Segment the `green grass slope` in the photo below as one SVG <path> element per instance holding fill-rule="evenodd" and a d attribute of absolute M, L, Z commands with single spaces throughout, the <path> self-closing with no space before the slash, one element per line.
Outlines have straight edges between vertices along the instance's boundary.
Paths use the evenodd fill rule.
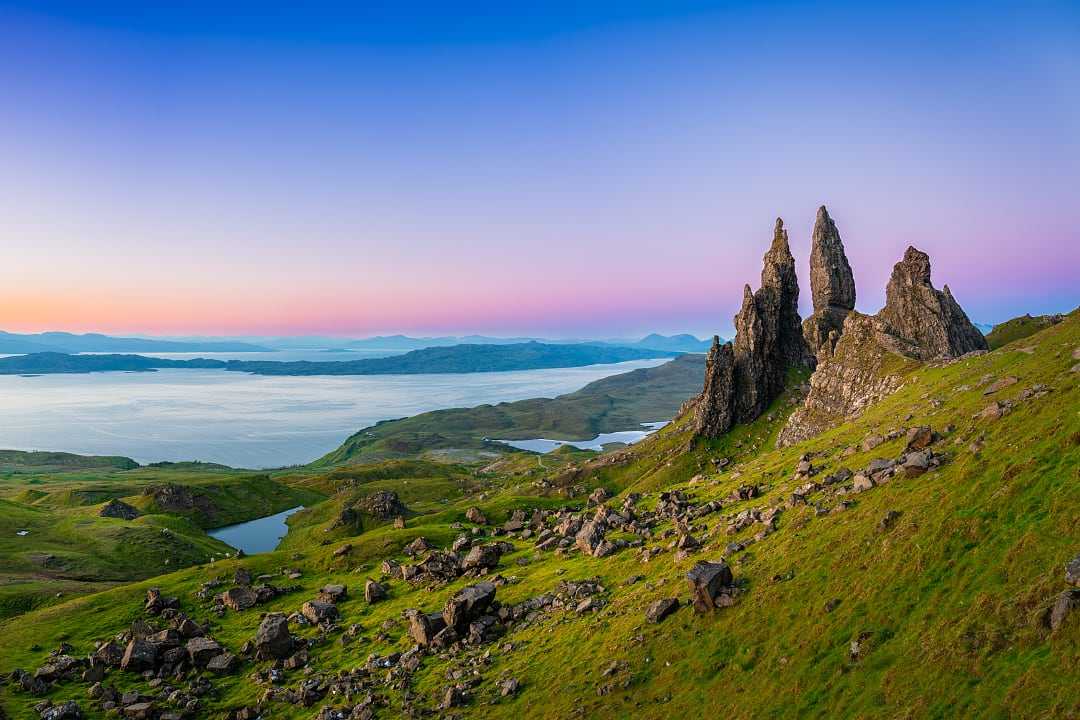
<path fill-rule="evenodd" d="M 986 337 L 988 344 L 992 350 L 1002 347 L 1008 344 L 1028 337 L 1061 321 L 1062 315 L 1051 315 L 1033 316 L 1027 314 L 996 325 Z"/>
<path fill-rule="evenodd" d="M 184 610 L 209 622 L 212 634 L 234 651 L 254 635 L 262 611 L 294 611 L 328 581 L 347 583 L 351 597 L 340 605 L 343 627 L 359 624 L 359 640 L 294 625 L 293 633 L 312 641 L 310 669 L 284 671 L 283 687 L 363 666 L 372 654 L 384 656 L 412 647 L 400 615 L 407 607 L 435 611 L 469 580 L 430 590 L 391 580 L 388 600 L 368 606 L 360 591 L 365 577 L 379 577 L 378 563 L 421 534 L 443 548 L 465 527 L 465 510 L 475 503 L 496 523 L 518 508 L 583 507 L 582 494 L 601 484 L 620 495 L 607 504 L 617 508 L 632 493 L 642 493 L 640 507 L 653 507 L 661 490 L 680 489 L 696 503 L 720 499 L 724 508 L 693 523 L 702 547 L 677 560 L 667 522 L 645 544 L 661 551 L 647 563 L 631 548 L 603 558 L 535 550 L 532 539 L 512 538 L 515 550 L 500 560 L 498 600 L 511 605 L 551 591 L 562 581 L 599 578 L 604 605 L 596 612 L 554 610 L 513 626 L 495 643 L 458 653 L 427 654 L 409 681 L 384 684 L 395 672 L 375 668 L 369 679 L 382 701 L 377 717 L 397 717 L 404 703 L 433 714 L 454 679 L 471 681 L 471 700 L 452 715 L 489 718 L 664 718 L 709 715 L 730 718 L 1069 718 L 1080 715 L 1080 611 L 1052 632 L 1044 622 L 1047 609 L 1064 588 L 1064 565 L 1080 551 L 1080 390 L 1073 367 L 1080 358 L 1080 318 L 1074 315 L 1025 342 L 1032 353 L 1009 349 L 911 372 L 902 389 L 851 421 L 791 448 L 772 449 L 796 397 L 783 397 L 758 421 L 713 442 L 694 441 L 683 420 L 627 451 L 572 459 L 544 476 L 491 476 L 480 492 L 411 518 L 402 529 L 385 523 L 354 537 L 301 544 L 284 551 L 195 567 L 36 611 L 1 625 L 0 671 L 41 666 L 49 649 L 67 641 L 81 654 L 142 616 L 143 593 L 152 585 L 180 598 Z M 895 458 L 904 450 L 902 436 L 864 452 L 864 437 L 929 424 L 943 436 L 932 446 L 942 465 L 918 477 L 900 477 L 858 494 L 837 494 L 833 485 L 811 492 L 807 504 L 791 504 L 795 466 L 806 452 L 821 479 L 843 466 L 857 471 L 874 459 Z M 760 525 L 729 534 L 727 519 L 746 509 L 783 505 L 776 530 L 728 558 L 742 591 L 734 605 L 699 616 L 685 605 L 661 624 L 647 623 L 643 611 L 658 598 L 688 596 L 684 574 L 697 560 L 723 557 L 730 541 L 750 541 Z M 206 579 L 229 577 L 238 563 L 257 573 L 299 569 L 301 589 L 248 611 L 215 617 L 194 593 Z M 200 717 L 225 717 L 230 710 L 258 702 L 265 689 L 251 675 L 271 664 L 249 662 L 234 676 L 210 678 L 215 690 L 201 701 Z M 330 696 L 310 707 L 269 702 L 264 717 L 315 718 L 321 706 L 345 706 L 345 698 Z M 12 718 L 36 718 L 35 699 L 10 685 L 0 688 L 0 703 Z M 76 699 L 88 717 L 103 716 L 79 681 L 53 687 L 50 700 Z M 104 682 L 122 689 L 154 690 L 137 675 L 111 671 Z M 758 484 L 761 497 L 731 501 L 733 489 Z M 520 691 L 503 698 L 496 683 L 506 676 L 520 681 Z M 1012 376 L 1018 380 L 986 396 L 991 382 Z M 982 413 L 994 401 L 1008 410 L 996 419 Z M 333 555 L 344 541 L 354 546 L 348 556 Z"/>
<path fill-rule="evenodd" d="M 265 475 L 230 471 L 191 471 L 142 468 L 121 473 L 80 469 L 71 472 L 9 475 L 0 480 L 0 617 L 9 617 L 74 594 L 98 591 L 102 586 L 149 577 L 231 553 L 232 548 L 206 535 L 205 529 L 250 520 L 300 505 L 317 503 L 325 497 L 316 490 L 282 484 Z M 191 507 L 162 507 L 148 490 L 166 485 L 181 488 L 196 501 Z M 102 506 L 115 497 L 140 510 L 141 516 L 131 521 L 99 516 Z"/>

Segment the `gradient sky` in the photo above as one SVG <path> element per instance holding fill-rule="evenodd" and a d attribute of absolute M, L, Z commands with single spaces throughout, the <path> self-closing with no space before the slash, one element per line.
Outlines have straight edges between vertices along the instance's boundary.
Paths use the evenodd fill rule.
<path fill-rule="evenodd" d="M 909 243 L 931 253 L 935 285 L 947 284 L 975 322 L 995 322 L 1018 314 L 1069 310 L 1080 302 L 1080 6 L 1075 1 L 998 3 L 646 2 L 388 2 L 294 3 L 0 2 L 0 328 L 174 334 L 291 334 L 462 333 L 616 336 L 650 331 L 728 334 L 746 281 L 755 286 L 776 215 L 786 219 L 808 302 L 807 261 L 814 210 L 825 202 L 836 220 L 855 271 L 860 310 L 879 310 L 890 268 Z"/>

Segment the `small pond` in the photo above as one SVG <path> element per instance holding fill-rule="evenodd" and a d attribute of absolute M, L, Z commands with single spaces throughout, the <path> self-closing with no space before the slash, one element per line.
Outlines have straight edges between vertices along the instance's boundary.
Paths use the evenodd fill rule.
<path fill-rule="evenodd" d="M 287 518 L 305 507 L 298 506 L 276 514 L 245 522 L 209 530 L 207 534 L 249 555 L 273 551 L 288 531 Z"/>

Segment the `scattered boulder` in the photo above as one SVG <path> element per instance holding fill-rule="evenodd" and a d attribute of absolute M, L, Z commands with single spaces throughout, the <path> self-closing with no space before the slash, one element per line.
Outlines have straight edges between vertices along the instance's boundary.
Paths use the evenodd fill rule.
<path fill-rule="evenodd" d="M 874 482 L 869 475 L 862 473 L 857 473 L 853 478 L 852 492 L 863 492 L 874 487 Z"/>
<path fill-rule="evenodd" d="M 288 619 L 283 613 L 270 613 L 264 617 L 257 631 L 254 641 L 256 656 L 258 660 L 283 659 L 292 654 L 294 644 L 293 639 L 288 629 Z"/>
<path fill-rule="evenodd" d="M 442 616 L 445 623 L 459 632 L 467 631 L 470 623 L 477 619 L 485 612 L 495 599 L 496 587 L 490 582 L 483 582 L 462 589 L 448 600 L 442 612 Z"/>
<path fill-rule="evenodd" d="M 469 522 L 480 525 L 487 525 L 487 519 L 478 507 L 472 506 L 466 512 L 465 517 Z"/>
<path fill-rule="evenodd" d="M 906 451 L 921 450 L 933 443 L 935 439 L 935 435 L 932 429 L 928 426 L 912 427 L 908 432 L 906 438 Z"/>
<path fill-rule="evenodd" d="M 205 637 L 198 637 L 188 641 L 186 645 L 186 650 L 191 661 L 194 666 L 200 668 L 205 667 L 210 660 L 222 653 L 222 648 L 220 644 L 211 638 Z"/>
<path fill-rule="evenodd" d="M 490 543 L 486 544 L 473 546 L 466 555 L 462 563 L 462 568 L 467 571 L 470 570 L 489 570 L 495 568 L 498 564 L 503 551 L 503 545 L 500 543 Z"/>
<path fill-rule="evenodd" d="M 222 675 L 231 674 L 237 670 L 240 664 L 240 660 L 233 653 L 224 652 L 212 658 L 206 665 L 206 669 L 211 672 Z"/>
<path fill-rule="evenodd" d="M 382 520 L 386 520 L 407 514 L 408 510 L 402 502 L 396 492 L 385 490 L 379 490 L 365 497 L 357 503 L 358 507 L 373 517 Z"/>
<path fill-rule="evenodd" d="M 648 606 L 645 615 L 647 620 L 652 623 L 659 623 L 678 610 L 680 604 L 678 598 L 663 598 L 655 601 Z"/>
<path fill-rule="evenodd" d="M 984 396 L 993 394 L 1005 388 L 1012 386 L 1018 382 L 1018 378 L 1014 376 L 1005 376 L 990 384 L 983 392 Z"/>
<path fill-rule="evenodd" d="M 340 616 L 339 612 L 334 604 L 320 600 L 313 600 L 304 603 L 301 607 L 300 612 L 306 619 L 314 625 L 330 624 L 337 621 Z"/>
<path fill-rule="evenodd" d="M 40 714 L 41 720 L 81 720 L 83 715 L 78 705 L 75 701 L 68 701 L 58 705 L 49 705 L 41 710 Z"/>
<path fill-rule="evenodd" d="M 904 472 L 907 477 L 915 477 L 924 474 L 930 468 L 931 462 L 931 454 L 929 450 L 921 450 L 923 451 L 912 452 L 907 455 L 902 467 Z"/>
<path fill-rule="evenodd" d="M 498 681 L 497 687 L 501 696 L 506 697 L 514 695 L 518 692 L 520 685 L 519 681 L 512 677 Z"/>
<path fill-rule="evenodd" d="M 241 585 L 231 588 L 218 596 L 223 605 L 235 611 L 243 611 L 255 606 L 259 600 L 256 592 L 250 585 Z"/>
<path fill-rule="evenodd" d="M 347 590 L 346 586 L 339 584 L 327 584 L 321 588 L 317 596 L 317 600 L 326 603 L 335 604 L 346 598 L 347 594 Z"/>
<path fill-rule="evenodd" d="M 126 647 L 121 663 L 121 669 L 133 672 L 142 672 L 154 669 L 158 654 L 158 646 L 148 641 L 134 637 Z"/>
<path fill-rule="evenodd" d="M 440 708 L 444 710 L 450 708 L 464 706 L 469 700 L 469 695 L 466 688 L 461 685 L 454 685 L 446 689 Z"/>
<path fill-rule="evenodd" d="M 403 553 L 411 557 L 415 557 L 434 548 L 434 546 L 423 536 L 418 536 L 403 548 Z"/>
<path fill-rule="evenodd" d="M 596 555 L 598 550 L 604 541 L 605 526 L 603 521 L 594 519 L 584 524 L 575 537 L 575 541 L 578 548 L 584 553 L 588 555 Z"/>
<path fill-rule="evenodd" d="M 417 644 L 423 647 L 429 647 L 437 634 L 446 628 L 446 623 L 441 613 L 424 613 L 418 610 L 414 610 L 409 612 L 410 628 L 410 635 Z"/>
<path fill-rule="evenodd" d="M 729 566 L 721 559 L 720 561 L 699 561 L 687 574 L 694 608 L 698 612 L 704 612 L 714 609 L 718 606 L 718 598 L 733 586 L 733 575 Z"/>
<path fill-rule="evenodd" d="M 149 614 L 156 615 L 167 609 L 178 609 L 179 603 L 176 598 L 163 596 L 158 588 L 152 588 L 147 591 L 144 607 L 144 611 Z"/>
<path fill-rule="evenodd" d="M 892 528 L 902 515 L 900 511 L 889 509 L 879 522 L 877 528 L 879 532 L 886 532 Z"/>
<path fill-rule="evenodd" d="M 388 597 L 387 588 L 382 584 L 368 578 L 365 584 L 364 594 L 366 602 L 370 604 L 384 600 Z"/>
<path fill-rule="evenodd" d="M 168 513 L 181 513 L 194 511 L 206 516 L 211 516 L 216 513 L 217 508 L 209 497 L 187 486 L 171 483 L 151 486 L 144 489 L 143 495 L 152 499 L 157 508 Z"/>

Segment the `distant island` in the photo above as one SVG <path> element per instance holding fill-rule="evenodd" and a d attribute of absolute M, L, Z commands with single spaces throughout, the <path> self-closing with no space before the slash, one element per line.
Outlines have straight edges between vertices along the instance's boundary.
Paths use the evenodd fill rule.
<path fill-rule="evenodd" d="M 0 354 L 64 353 L 157 352 L 268 352 L 270 348 L 250 343 L 229 340 L 189 342 L 130 337 L 114 337 L 96 333 L 78 334 L 63 332 L 48 332 L 33 334 L 17 334 L 0 331 Z"/>
<path fill-rule="evenodd" d="M 419 374 L 470 373 L 561 368 L 671 357 L 682 354 L 676 351 L 591 344 L 561 345 L 527 342 L 508 345 L 484 345 L 470 344 L 419 349 L 397 356 L 341 361 L 226 361 L 210 359 L 175 360 L 131 354 L 76 355 L 54 352 L 34 353 L 0 359 L 0 375 L 76 374 L 112 371 L 149 372 L 161 369 L 212 369 L 278 376 Z"/>
<path fill-rule="evenodd" d="M 461 345 L 507 345 L 534 342 L 550 345 L 609 345 L 681 352 L 707 352 L 711 344 L 711 340 L 701 340 L 690 334 L 680 334 L 669 336 L 652 333 L 639 340 L 626 340 L 612 339 L 598 340 L 582 339 L 552 340 L 533 337 L 521 337 L 503 338 L 480 335 L 424 337 L 412 337 L 404 335 L 378 336 L 351 341 L 346 345 L 347 349 L 392 350 L 400 351 L 435 347 L 447 347 Z"/>

